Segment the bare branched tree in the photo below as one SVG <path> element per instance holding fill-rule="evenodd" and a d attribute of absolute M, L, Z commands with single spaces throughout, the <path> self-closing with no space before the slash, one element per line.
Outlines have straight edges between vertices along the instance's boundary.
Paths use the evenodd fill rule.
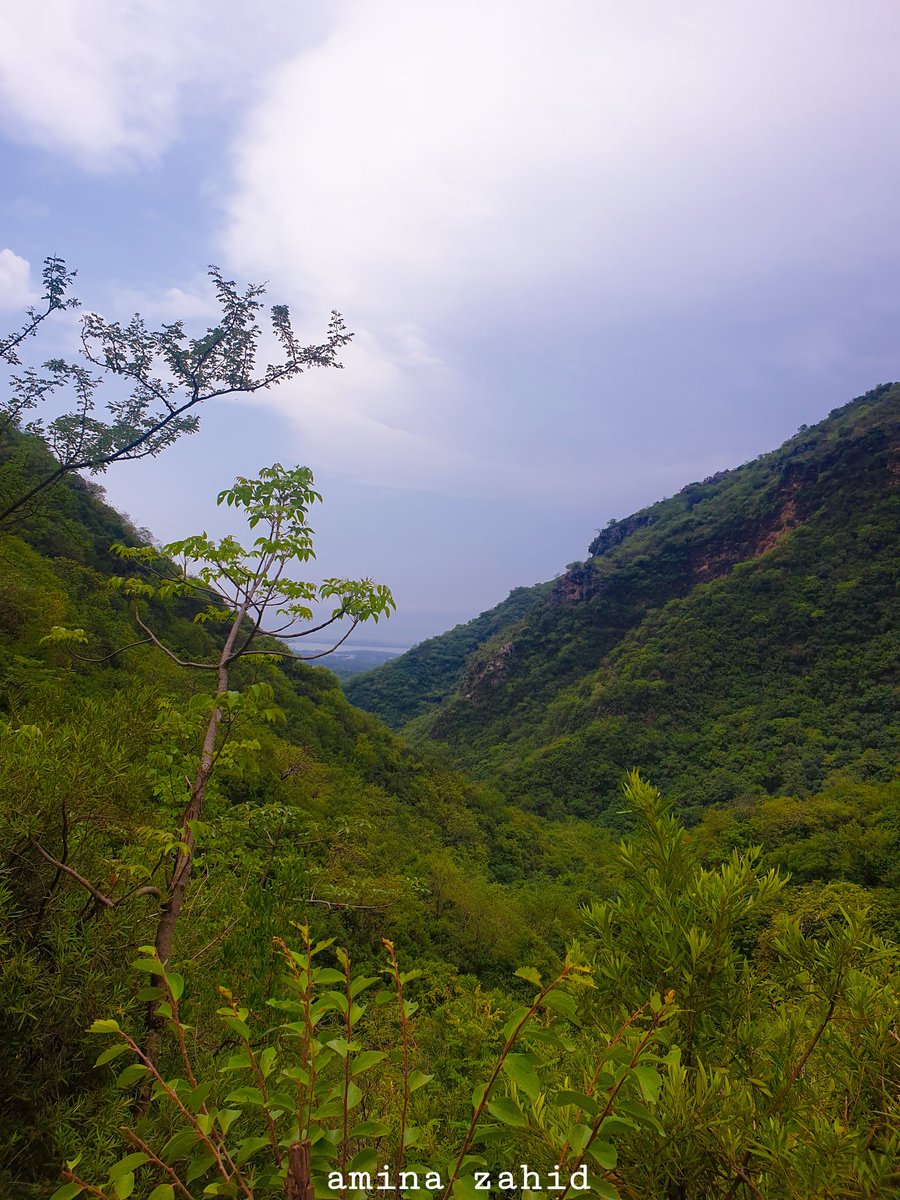
<path fill-rule="evenodd" d="M 42 438 L 59 464 L 0 505 L 0 522 L 17 512 L 66 474 L 79 471 L 102 472 L 112 463 L 156 456 L 182 436 L 199 428 L 199 406 L 207 401 L 236 393 L 251 394 L 274 386 L 312 367 L 341 367 L 337 354 L 352 338 L 339 314 L 333 311 L 323 343 L 302 346 L 295 335 L 287 305 L 274 305 L 270 311 L 271 330 L 280 348 L 280 361 L 257 368 L 265 285 L 251 285 L 241 291 L 213 265 L 208 271 L 214 285 L 221 315 L 219 323 L 197 338 L 188 337 L 182 320 L 152 331 L 138 313 L 126 324 L 108 321 L 93 312 L 82 315 L 82 361 L 71 362 L 58 357 L 10 375 L 8 396 L 0 400 L 0 416 L 6 424 Z M 0 361 L 14 368 L 22 367 L 19 350 L 52 312 L 76 308 L 80 302 L 67 294 L 75 275 L 60 258 L 47 258 L 44 268 L 44 309 L 29 309 L 23 327 L 0 343 Z M 25 417 L 59 395 L 71 395 L 71 409 L 50 419 Z M 97 406 L 97 388 L 110 375 L 125 381 L 127 392 Z"/>

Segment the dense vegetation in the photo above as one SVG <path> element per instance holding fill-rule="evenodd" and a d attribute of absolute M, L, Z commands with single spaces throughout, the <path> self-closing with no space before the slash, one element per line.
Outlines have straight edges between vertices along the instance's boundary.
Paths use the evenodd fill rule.
<path fill-rule="evenodd" d="M 895 542 L 886 469 L 899 389 L 879 389 L 755 464 L 686 491 L 598 535 L 591 560 L 552 585 L 515 591 L 501 607 L 348 687 L 359 698 L 379 696 L 396 723 L 412 718 L 418 749 L 348 702 L 331 672 L 267 651 L 232 663 L 226 691 L 144 643 L 137 616 L 181 659 L 220 661 L 227 628 L 191 590 L 158 583 L 146 537 L 104 504 L 99 490 L 70 475 L 0 533 L 0 950 L 0 1190 L 19 1200 L 59 1200 L 279 1195 L 305 1153 L 317 1196 L 362 1197 L 389 1163 L 388 1191 L 476 1197 L 534 1191 L 523 1162 L 546 1184 L 589 1170 L 593 1195 L 653 1200 L 878 1198 L 900 1188 L 899 800 L 890 787 L 889 603 Z M 152 941 L 188 837 L 192 872 L 171 955 L 163 963 Z M 41 441 L 7 428 L 0 452 L 0 490 L 43 468 Z M 183 818 L 213 705 L 225 708 L 200 820 Z M 123 552 L 135 571 L 133 586 L 117 584 Z M 419 1172 L 419 1193 L 397 1181 L 400 1169 Z M 627 769 L 639 761 L 663 790 L 654 787 Z"/>
<path fill-rule="evenodd" d="M 132 990 L 121 969 L 123 948 L 152 940 L 154 897 L 134 896 L 108 911 L 72 876 L 42 857 L 39 847 L 115 899 L 154 879 L 180 811 L 171 782 L 191 770 L 207 709 L 208 682 L 142 645 L 95 666 L 72 658 L 62 643 L 40 644 L 54 626 L 84 627 L 96 658 L 137 639 L 127 600 L 107 585 L 122 564 L 101 548 L 116 542 L 139 543 L 141 537 L 76 478 L 57 486 L 49 510 L 36 512 L 0 541 L 4 570 L 0 584 L 0 684 L 4 717 L 0 730 L 0 835 L 7 892 L 2 983 L 2 1160 L 24 1179 L 56 1168 L 79 1123 L 105 1099 L 84 1032 L 94 1017 L 127 1000 Z M 556 842 L 538 837 L 536 822 L 441 767 L 425 763 L 375 719 L 349 706 L 330 671 L 290 660 L 283 664 L 250 659 L 236 675 L 237 689 L 267 685 L 278 723 L 245 713 L 231 741 L 246 748 L 217 773 L 207 816 L 192 916 L 179 935 L 178 961 L 199 959 L 213 970 L 199 994 L 212 1007 L 215 983 L 237 984 L 253 1003 L 270 984 L 272 936 L 290 937 L 293 921 L 309 921 L 321 936 L 337 936 L 366 956 L 389 935 L 401 952 L 440 965 L 440 987 L 453 991 L 457 972 L 477 971 L 486 983 L 501 978 L 524 958 L 551 963 L 595 876 L 602 835 L 574 824 Z M 191 602 L 153 603 L 154 620 L 180 654 L 198 659 L 215 646 L 217 628 L 190 620 Z"/>

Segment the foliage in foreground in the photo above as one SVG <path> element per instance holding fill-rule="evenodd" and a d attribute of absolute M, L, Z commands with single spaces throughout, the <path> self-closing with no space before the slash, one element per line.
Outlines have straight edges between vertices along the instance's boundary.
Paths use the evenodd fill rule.
<path fill-rule="evenodd" d="M 115 1038 L 99 1065 L 129 1056 L 118 1087 L 151 1086 L 153 1113 L 126 1127 L 127 1150 L 100 1185 L 88 1183 L 73 1160 L 55 1200 L 71 1200 L 83 1191 L 102 1200 L 122 1200 L 138 1188 L 155 1200 L 220 1195 L 254 1198 L 281 1194 L 299 1143 L 311 1142 L 311 1177 L 317 1195 L 357 1196 L 378 1185 L 380 1169 L 396 1194 L 454 1195 L 464 1200 L 521 1186 L 502 1174 L 525 1162 L 537 1172 L 536 1193 L 561 1173 L 560 1197 L 581 1189 L 580 1166 L 589 1165 L 592 1195 L 692 1200 L 776 1195 L 787 1200 L 883 1196 L 898 1183 L 898 950 L 874 936 L 861 913 L 846 912 L 810 931 L 775 906 L 785 880 L 759 867 L 752 853 L 706 869 L 661 795 L 634 774 L 624 792 L 640 821 L 639 834 L 621 847 L 622 885 L 616 896 L 586 912 L 587 939 L 571 946 L 564 967 L 548 984 L 530 967 L 516 973 L 535 990 L 508 1011 L 493 1054 L 469 1066 L 469 1099 L 443 1094 L 416 1037 L 423 1019 L 407 993 L 420 971 L 400 972 L 392 944 L 386 941 L 388 986 L 366 999 L 379 976 L 353 975 L 346 951 L 335 950 L 336 966 L 319 965 L 332 942 L 312 943 L 304 926 L 300 951 L 277 945 L 286 969 L 278 995 L 266 1004 L 281 1020 L 254 1013 L 224 989 L 217 1019 L 227 1027 L 226 1043 L 201 1076 L 190 1047 L 205 1040 L 180 1015 L 184 980 L 150 955 L 133 964 L 153 980 L 137 999 L 158 1001 L 171 1035 L 166 1066 L 147 1057 L 125 1021 L 99 1020 L 92 1029 Z"/>

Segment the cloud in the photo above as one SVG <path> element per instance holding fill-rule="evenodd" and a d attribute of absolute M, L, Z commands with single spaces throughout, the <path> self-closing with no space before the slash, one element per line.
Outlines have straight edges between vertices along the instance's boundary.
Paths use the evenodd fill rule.
<path fill-rule="evenodd" d="M 6 247 L 0 251 L 0 310 L 14 310 L 21 309 L 35 301 L 38 296 L 31 282 L 29 262 Z"/>
<path fill-rule="evenodd" d="M 237 141 L 222 241 L 229 261 L 300 297 L 311 313 L 337 305 L 359 333 L 359 354 L 337 380 L 304 382 L 306 400 L 295 409 L 298 425 L 335 463 L 364 460 L 386 481 L 448 478 L 462 467 L 484 478 L 503 478 L 522 419 L 507 393 L 523 385 L 512 364 L 525 353 L 545 376 L 546 410 L 534 423 L 539 431 L 566 420 L 566 402 L 558 399 L 567 359 L 589 347 L 593 328 L 613 342 L 616 327 L 681 319 L 693 307 L 700 318 L 745 292 L 758 298 L 793 274 L 848 270 L 893 226 L 892 201 L 882 182 L 898 176 L 896 148 L 884 135 L 900 115 L 893 75 L 900 25 L 892 3 L 851 10 L 838 0 L 757 0 L 717 6 L 698 0 L 686 3 L 507 0 L 445 4 L 420 0 L 349 0 L 335 7 L 331 33 L 272 72 Z M 509 413 L 508 437 L 486 407 Z"/>
<path fill-rule="evenodd" d="M 196 334 L 204 325 L 215 325 L 221 315 L 212 286 L 207 279 L 198 277 L 189 283 L 152 290 L 144 290 L 130 287 L 116 286 L 110 287 L 107 303 L 110 311 L 118 315 L 133 312 L 140 313 L 149 323 L 185 320 L 189 335 Z"/>
<path fill-rule="evenodd" d="M 297 20 L 295 7 L 286 0 L 251 7 L 236 0 L 195 0 L 187 5 L 175 0 L 133 0 L 115 5 L 103 0 L 43 0 L 39 6 L 12 5 L 4 13 L 0 53 L 0 117 L 10 138 L 73 156 L 83 167 L 105 169 L 152 163 L 183 131 L 187 114 L 245 102 L 255 79 L 292 49 L 318 33 L 318 19 Z"/>

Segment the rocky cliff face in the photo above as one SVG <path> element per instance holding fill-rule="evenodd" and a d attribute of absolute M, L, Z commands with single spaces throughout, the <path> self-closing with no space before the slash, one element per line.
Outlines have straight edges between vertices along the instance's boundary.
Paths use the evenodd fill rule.
<path fill-rule="evenodd" d="M 599 531 L 589 546 L 588 551 L 591 556 L 602 556 L 620 544 L 638 530 L 653 524 L 657 517 L 651 511 L 645 511 L 619 521 L 612 521 L 603 529 Z"/>
<path fill-rule="evenodd" d="M 471 660 L 460 683 L 459 694 L 461 698 L 476 703 L 490 690 L 500 683 L 506 671 L 510 656 L 513 651 L 513 641 L 507 641 L 485 657 Z"/>

